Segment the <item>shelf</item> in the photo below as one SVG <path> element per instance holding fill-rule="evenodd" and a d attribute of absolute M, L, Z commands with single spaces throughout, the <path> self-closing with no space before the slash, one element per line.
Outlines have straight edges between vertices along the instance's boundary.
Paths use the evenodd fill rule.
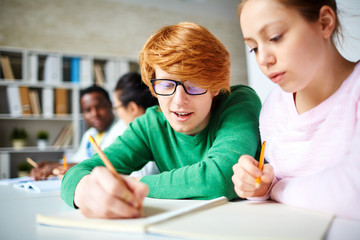
<path fill-rule="evenodd" d="M 59 159 L 65 151 L 73 151 L 78 148 L 81 136 L 85 130 L 80 105 L 80 90 L 88 87 L 95 83 L 99 84 L 111 94 L 119 78 L 127 72 L 138 72 L 139 68 L 136 59 L 129 59 L 114 55 L 97 55 L 78 53 L 61 52 L 50 50 L 30 49 L 0 46 L 0 175 L 0 179 L 15 176 L 16 165 L 30 155 L 39 160 Z M 26 147 L 20 150 L 13 149 L 10 136 L 14 128 L 22 128 L 26 129 L 28 136 Z M 56 147 L 50 146 L 44 150 L 37 149 L 37 135 L 38 131 L 47 131 L 49 135 L 48 143 L 52 145 L 56 144 L 63 147 Z M 71 139 L 65 136 L 71 135 Z"/>
<path fill-rule="evenodd" d="M 9 114 L 0 114 L 0 120 L 34 120 L 39 121 L 37 120 L 52 121 L 72 121 L 73 119 L 73 115 L 71 114 L 59 115 L 55 115 L 52 117 L 51 118 L 42 116 L 41 114 L 40 116 L 34 115 L 24 116 L 14 117 Z"/>
<path fill-rule="evenodd" d="M 46 147 L 46 149 L 42 150 L 35 146 L 31 147 L 25 147 L 21 149 L 16 149 L 9 147 L 0 148 L 0 152 L 3 153 L 61 153 L 65 151 L 73 150 L 73 147 L 69 146 L 70 147 L 59 147 L 61 148 L 50 146 Z"/>
<path fill-rule="evenodd" d="M 75 88 L 79 87 L 79 85 L 74 83 L 66 82 L 64 82 L 60 84 L 52 84 L 46 83 L 39 81 L 35 83 L 31 83 L 24 80 L 17 80 L 9 81 L 11 80 L 0 79 L 0 86 L 7 86 L 11 85 L 12 86 L 26 86 L 34 88 L 58 88 L 69 89 L 73 90 Z"/>

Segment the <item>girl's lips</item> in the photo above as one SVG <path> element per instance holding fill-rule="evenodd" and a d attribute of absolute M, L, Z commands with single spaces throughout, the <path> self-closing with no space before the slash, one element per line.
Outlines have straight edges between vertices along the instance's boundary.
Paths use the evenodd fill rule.
<path fill-rule="evenodd" d="M 282 73 L 273 73 L 269 75 L 268 76 L 269 79 L 276 84 L 278 84 L 283 78 L 285 74 L 285 72 L 280 72 Z"/>

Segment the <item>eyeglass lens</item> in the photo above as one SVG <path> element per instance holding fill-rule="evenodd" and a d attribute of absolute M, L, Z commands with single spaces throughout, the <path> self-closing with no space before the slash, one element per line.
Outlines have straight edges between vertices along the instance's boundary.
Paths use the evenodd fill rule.
<path fill-rule="evenodd" d="M 184 88 L 187 94 L 194 95 L 198 95 L 203 94 L 207 92 L 208 91 L 204 89 L 199 87 L 194 86 L 192 83 L 187 81 L 183 83 L 178 81 L 172 80 L 152 80 L 154 91 L 158 94 L 168 95 L 172 95 L 175 92 L 177 85 L 182 85 Z"/>

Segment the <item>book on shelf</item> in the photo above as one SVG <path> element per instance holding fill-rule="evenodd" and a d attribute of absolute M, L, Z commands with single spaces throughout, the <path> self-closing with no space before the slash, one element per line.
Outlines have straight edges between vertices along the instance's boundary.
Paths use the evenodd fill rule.
<path fill-rule="evenodd" d="M 72 59 L 71 57 L 70 70 L 70 79 L 71 83 L 79 84 L 80 82 L 80 58 L 78 57 L 73 57 Z"/>
<path fill-rule="evenodd" d="M 105 78 L 104 75 L 103 70 L 100 64 L 96 63 L 94 65 L 95 81 L 96 84 L 102 86 L 104 86 L 105 82 Z"/>
<path fill-rule="evenodd" d="M 48 55 L 46 58 L 44 66 L 44 74 L 43 78 L 45 83 L 50 84 L 61 84 L 62 80 L 61 79 L 61 61 L 60 56 L 54 55 Z"/>
<path fill-rule="evenodd" d="M 118 81 L 120 77 L 129 72 L 130 72 L 130 66 L 128 62 L 126 60 L 118 59 L 115 63 L 115 82 L 117 82 Z"/>
<path fill-rule="evenodd" d="M 80 61 L 80 82 L 82 86 L 87 87 L 92 85 L 93 84 L 92 63 L 91 59 L 86 57 L 82 57 Z"/>
<path fill-rule="evenodd" d="M 24 86 L 20 86 L 19 89 L 20 98 L 21 102 L 22 110 L 22 114 L 26 116 L 27 115 L 31 115 L 32 113 L 32 111 L 30 103 L 29 92 L 29 88 Z"/>
<path fill-rule="evenodd" d="M 66 132 L 62 142 L 62 147 L 67 147 L 71 145 L 71 141 L 73 137 L 73 127 L 71 124 L 70 126 L 67 130 L 67 132 Z"/>
<path fill-rule="evenodd" d="M 32 53 L 28 55 L 28 70 L 29 68 L 28 75 L 28 81 L 31 83 L 37 83 L 38 81 L 38 56 L 35 54 Z"/>
<path fill-rule="evenodd" d="M 46 118 L 52 118 L 54 115 L 54 90 L 51 88 L 44 87 L 42 90 L 42 102 L 43 116 Z"/>
<path fill-rule="evenodd" d="M 120 77 L 129 72 L 130 72 L 130 68 L 128 62 L 124 60 L 120 59 L 111 59 L 107 61 L 104 68 L 105 72 L 105 76 L 107 84 L 109 84 L 109 88 L 112 89 L 114 89 L 117 82 L 120 78 Z"/>
<path fill-rule="evenodd" d="M 30 103 L 33 115 L 38 116 L 40 116 L 41 112 L 41 109 L 39 99 L 38 92 L 35 90 L 29 90 L 29 93 Z"/>
<path fill-rule="evenodd" d="M 55 113 L 58 114 L 68 114 L 68 108 L 67 93 L 67 89 L 57 88 L 55 90 Z"/>
<path fill-rule="evenodd" d="M 55 140 L 53 144 L 54 147 L 57 148 L 68 146 L 71 141 L 71 140 L 73 136 L 73 127 L 72 123 L 67 123 L 62 129 Z"/>
<path fill-rule="evenodd" d="M 10 61 L 9 57 L 7 56 L 1 56 L 0 58 L 2 73 L 3 78 L 9 80 L 14 80 L 14 76 Z"/>
<path fill-rule="evenodd" d="M 18 86 L 9 86 L 6 88 L 7 92 L 7 98 L 9 106 L 9 112 L 12 118 L 13 117 L 18 117 L 22 116 L 22 107 L 20 99 L 20 94 Z"/>
<path fill-rule="evenodd" d="M 184 238 L 209 240 L 214 239 L 311 239 L 324 239 L 333 218 L 331 214 L 308 210 L 270 201 L 260 202 L 243 201 L 231 202 L 227 202 L 226 198 L 222 197 L 214 200 L 183 200 L 161 199 L 145 198 L 143 207 L 146 217 L 135 219 L 92 219 L 82 216 L 79 210 L 73 209 L 52 215 L 37 214 L 37 223 L 51 226 L 115 232 L 151 233 L 168 236 Z"/>
<path fill-rule="evenodd" d="M 111 59 L 106 62 L 104 67 L 105 77 L 107 83 L 116 83 L 118 79 L 116 79 L 115 73 L 116 69 L 115 71 L 116 64 L 115 60 Z M 112 88 L 114 87 L 110 86 L 111 89 L 114 89 Z"/>

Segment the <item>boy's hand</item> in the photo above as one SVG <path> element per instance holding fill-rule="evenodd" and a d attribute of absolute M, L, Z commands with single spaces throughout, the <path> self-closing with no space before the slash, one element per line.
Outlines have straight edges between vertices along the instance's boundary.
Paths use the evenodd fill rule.
<path fill-rule="evenodd" d="M 79 182 L 75 190 L 74 203 L 80 210 L 84 216 L 94 218 L 135 218 L 143 216 L 142 207 L 142 202 L 147 195 L 149 190 L 147 185 L 129 177 L 119 175 L 126 184 L 119 184 L 119 180 L 118 177 L 113 175 L 109 170 L 104 167 L 96 167 L 90 174 L 83 177 Z M 124 191 L 129 191 L 133 194 L 133 198 L 130 203 L 123 199 Z"/>

